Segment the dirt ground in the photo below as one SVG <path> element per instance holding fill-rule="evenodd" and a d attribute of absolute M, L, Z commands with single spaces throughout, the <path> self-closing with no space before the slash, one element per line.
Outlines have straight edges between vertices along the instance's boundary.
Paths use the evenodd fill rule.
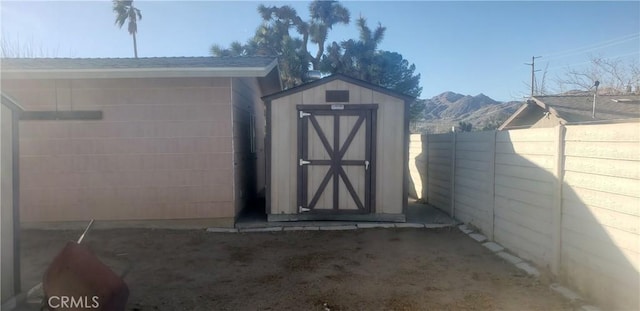
<path fill-rule="evenodd" d="M 190 230 L 116 229 L 91 231 L 85 242 L 106 263 L 120 273 L 129 261 L 133 266 L 125 278 L 130 290 L 128 309 L 133 310 L 462 310 L 572 310 L 571 305 L 549 290 L 547 283 L 529 277 L 457 230 L 458 229 L 369 229 L 353 231 L 304 231 L 265 233 L 212 233 Z M 39 281 L 47 265 L 67 241 L 77 239 L 81 232 L 25 230 L 22 236 L 23 287 L 28 289 Z"/>

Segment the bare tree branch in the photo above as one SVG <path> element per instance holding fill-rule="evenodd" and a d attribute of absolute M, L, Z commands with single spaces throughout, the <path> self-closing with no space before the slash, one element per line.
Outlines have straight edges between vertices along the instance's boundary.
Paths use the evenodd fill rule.
<path fill-rule="evenodd" d="M 591 90 L 596 81 L 600 81 L 599 94 L 620 94 L 629 93 L 635 87 L 637 93 L 640 88 L 640 69 L 637 60 L 627 61 L 620 58 L 608 58 L 601 56 L 589 56 L 590 65 L 586 68 L 580 69 L 567 67 L 563 75 L 557 78 L 556 83 L 559 90 L 568 90 L 587 91 Z"/>

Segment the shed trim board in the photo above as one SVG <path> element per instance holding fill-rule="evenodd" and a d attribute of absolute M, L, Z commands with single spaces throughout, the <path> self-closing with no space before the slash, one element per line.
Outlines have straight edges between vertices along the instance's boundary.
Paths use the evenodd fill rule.
<path fill-rule="evenodd" d="M 271 187 L 270 183 L 271 173 L 271 131 L 272 133 L 271 124 L 271 101 L 265 101 L 266 109 L 266 118 L 265 143 L 265 163 L 266 161 L 265 170 L 265 211 L 268 215 L 271 214 Z"/>
<path fill-rule="evenodd" d="M 268 214 L 267 219 L 269 222 L 290 221 L 314 221 L 318 220 L 335 221 L 360 221 L 383 222 L 406 222 L 406 218 L 405 214 L 337 214 L 327 213 L 319 214 Z"/>
<path fill-rule="evenodd" d="M 409 105 L 415 98 L 364 81 L 337 74 L 269 95 L 262 97 L 266 107 L 266 135 L 265 139 L 266 159 L 266 212 L 270 221 L 329 220 L 386 221 L 404 222 L 407 206 L 409 138 Z M 315 131 L 317 126 L 310 121 L 300 119 L 300 112 L 309 110 L 332 115 L 356 115 L 364 109 L 366 115 L 363 128 L 371 133 L 364 138 L 368 141 L 365 149 L 370 149 L 369 160 L 371 178 L 366 182 L 370 190 L 365 199 L 369 200 L 368 207 L 363 209 L 339 210 L 335 208 L 301 213 L 301 200 L 306 202 L 313 198 L 301 181 L 308 177 L 304 169 L 300 169 L 299 160 L 307 161 L 307 153 L 299 148 L 303 143 L 303 132 Z M 326 91 L 354 89 L 350 102 L 335 103 L 329 100 Z M 396 183 L 397 193 L 382 184 L 376 186 L 376 174 L 384 174 L 382 183 Z M 382 149 L 381 142 L 376 136 L 381 133 L 388 136 L 383 144 L 391 143 L 395 147 Z M 313 164 L 330 166 L 333 160 L 329 159 L 311 159 Z M 391 169 L 395 176 L 390 176 L 378 167 L 382 161 L 387 161 L 387 170 Z M 363 165 L 357 160 L 348 159 L 341 163 L 350 166 Z M 278 162 L 280 167 L 286 164 L 290 173 L 277 171 Z M 395 151 L 402 154 L 402 161 L 388 153 Z M 284 119 L 290 119 L 291 125 L 282 125 Z M 282 196 L 282 190 L 290 196 L 292 201 Z M 376 202 L 385 198 L 393 204 Z M 386 113 L 381 122 L 380 109 Z M 282 138 L 277 135 L 285 135 L 291 138 Z M 283 146 L 293 154 L 288 155 Z M 330 84 L 324 91 L 323 84 Z M 392 109 L 393 105 L 401 105 L 396 109 Z M 323 88 L 316 92 L 315 87 Z M 274 123 L 276 116 L 280 121 Z M 321 139 L 316 137 L 318 145 Z M 391 199 L 390 196 L 402 199 Z M 291 172 L 295 164 L 296 170 Z M 339 125 L 332 123 L 334 128 Z M 378 128 L 381 124 L 386 127 Z M 297 120 L 293 121 L 294 114 Z M 288 96 L 292 98 L 281 99 Z"/>
<path fill-rule="evenodd" d="M 304 84 L 295 87 L 262 97 L 263 101 L 269 101 L 306 90 L 338 79 L 361 87 L 371 89 L 374 91 L 405 100 L 408 103 L 416 99 L 413 97 L 364 81 L 341 74 L 335 74 L 330 76 Z"/>

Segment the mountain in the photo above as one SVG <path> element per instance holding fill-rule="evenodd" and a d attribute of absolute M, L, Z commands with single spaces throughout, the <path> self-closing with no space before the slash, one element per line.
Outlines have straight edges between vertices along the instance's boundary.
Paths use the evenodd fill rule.
<path fill-rule="evenodd" d="M 517 101 L 507 102 L 502 102 L 494 100 L 482 93 L 475 96 L 458 94 L 458 93 L 448 91 L 428 99 L 423 99 L 425 106 L 423 114 L 423 119 L 412 124 L 412 132 L 419 133 L 441 133 L 451 131 L 452 126 L 457 126 L 459 122 L 467 122 L 472 124 L 474 131 L 486 129 L 496 128 L 514 112 L 522 103 Z"/>

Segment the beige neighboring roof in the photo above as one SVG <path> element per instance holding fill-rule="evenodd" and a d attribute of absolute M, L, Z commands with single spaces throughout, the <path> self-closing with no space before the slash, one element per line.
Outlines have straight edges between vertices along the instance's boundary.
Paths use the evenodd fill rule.
<path fill-rule="evenodd" d="M 273 57 L 154 57 L 152 58 L 4 58 L 0 59 L 0 71 L 4 79 L 48 79 L 52 78 L 61 79 L 101 78 L 141 78 L 164 77 L 265 77 L 277 68 L 277 59 Z"/>
<path fill-rule="evenodd" d="M 503 129 L 513 122 L 519 119 L 522 114 L 530 111 L 527 107 L 537 107 L 543 111 L 549 112 L 559 119 L 562 124 L 573 123 L 597 121 L 608 121 L 634 119 L 640 118 L 640 95 L 629 95 L 600 95 L 596 97 L 595 119 L 592 115 L 594 95 L 569 95 L 535 96 L 530 99 L 499 127 L 499 131 Z"/>

